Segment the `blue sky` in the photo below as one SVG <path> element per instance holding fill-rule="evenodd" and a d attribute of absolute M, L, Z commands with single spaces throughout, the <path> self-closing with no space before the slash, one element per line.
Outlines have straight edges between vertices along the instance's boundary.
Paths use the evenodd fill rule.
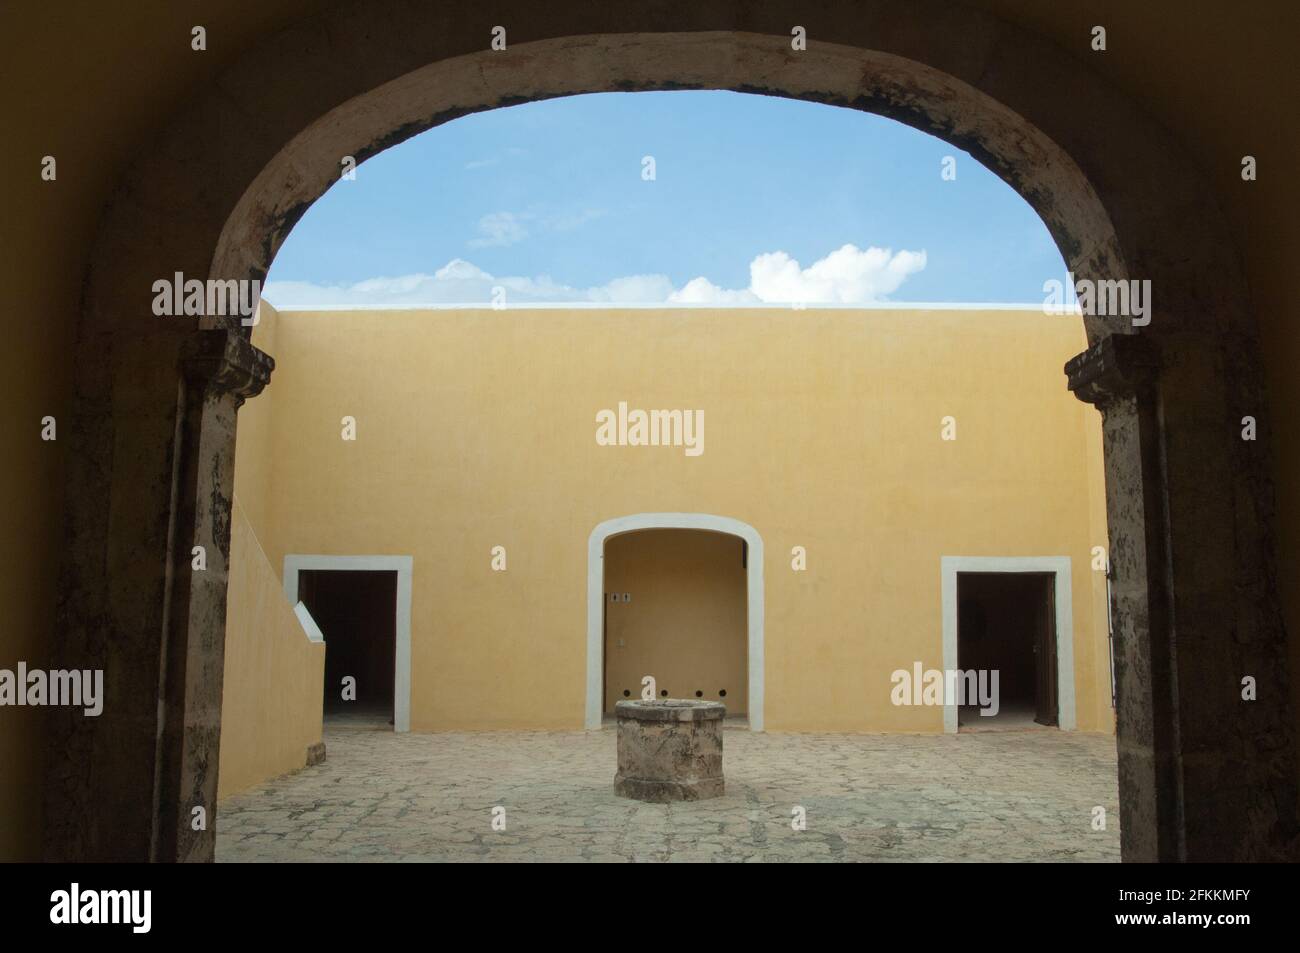
<path fill-rule="evenodd" d="M 1043 223 L 1013 190 L 959 149 L 890 120 L 843 108 L 727 92 L 598 93 L 498 109 L 451 121 L 359 165 L 355 180 L 339 180 L 299 221 L 274 261 L 264 293 L 275 306 L 486 304 L 496 288 L 507 304 L 589 302 L 641 304 L 795 302 L 809 305 L 893 302 L 1042 303 L 1044 280 L 1064 277 L 1065 266 Z M 956 179 L 940 177 L 944 156 L 956 157 Z M 642 178 L 645 156 L 654 157 L 654 180 Z"/>

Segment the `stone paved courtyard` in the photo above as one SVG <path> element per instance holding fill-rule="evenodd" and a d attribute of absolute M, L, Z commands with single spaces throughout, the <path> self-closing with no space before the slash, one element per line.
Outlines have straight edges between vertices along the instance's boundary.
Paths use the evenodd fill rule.
<path fill-rule="evenodd" d="M 1110 736 L 1042 730 L 930 736 L 752 734 L 741 727 L 725 730 L 726 796 L 705 802 L 653 805 L 614 796 L 615 732 L 511 732 L 396 734 L 385 728 L 326 726 L 327 762 L 229 798 L 218 811 L 217 860 L 230 861 L 1119 861 L 1115 742 Z M 806 808 L 807 830 L 791 830 L 792 807 Z M 1106 807 L 1107 830 L 1092 831 L 1092 809 Z M 506 831 L 492 830 L 492 808 L 506 809 Z"/>

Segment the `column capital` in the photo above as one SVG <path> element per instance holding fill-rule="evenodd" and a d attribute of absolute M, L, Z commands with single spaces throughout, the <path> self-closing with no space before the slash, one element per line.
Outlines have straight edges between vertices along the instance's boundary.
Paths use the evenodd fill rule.
<path fill-rule="evenodd" d="M 1155 350 L 1147 339 L 1135 334 L 1111 334 L 1068 361 L 1064 366 L 1069 388 L 1080 400 L 1091 404 L 1104 411 L 1111 402 L 1138 394 L 1153 385 L 1159 364 Z"/>
<path fill-rule="evenodd" d="M 269 382 L 275 363 L 272 357 L 254 346 L 240 334 L 228 329 L 207 329 L 195 332 L 186 339 L 181 348 L 180 365 L 181 371 L 186 380 L 215 391 L 235 395 L 238 405 L 248 398 L 258 395 Z"/>

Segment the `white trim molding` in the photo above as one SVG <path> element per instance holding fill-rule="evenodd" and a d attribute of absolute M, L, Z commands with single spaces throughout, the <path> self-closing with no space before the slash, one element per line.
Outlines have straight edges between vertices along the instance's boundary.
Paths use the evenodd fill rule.
<path fill-rule="evenodd" d="M 308 640 L 315 643 L 324 643 L 323 634 L 315 622 L 306 606 L 302 601 L 298 601 L 292 608 Z"/>
<path fill-rule="evenodd" d="M 625 533 L 649 529 L 690 529 L 711 531 L 741 537 L 748 545 L 747 598 L 748 723 L 751 731 L 762 732 L 764 724 L 764 627 L 763 540 L 752 526 L 732 518 L 696 513 L 642 513 L 608 520 L 597 525 L 590 535 L 588 545 L 587 670 L 585 726 L 590 730 L 600 729 L 602 723 L 604 634 L 603 630 L 604 546 L 608 538 Z"/>
<path fill-rule="evenodd" d="M 395 571 L 397 575 L 396 596 L 396 640 L 394 686 L 394 731 L 407 733 L 410 729 L 411 666 L 411 608 L 413 556 L 334 556 L 290 554 L 284 557 L 283 585 L 285 594 L 291 605 L 298 604 L 299 572 L 307 570 L 362 571 Z"/>
<path fill-rule="evenodd" d="M 958 634 L 957 573 L 1046 573 L 1054 575 L 1055 615 L 1058 687 L 1058 721 L 1060 729 L 1070 731 L 1076 729 L 1071 561 L 1069 556 L 1021 557 L 1000 557 L 942 556 L 941 560 L 942 636 L 943 668 L 949 672 L 958 669 Z M 944 704 L 944 733 L 956 733 L 958 729 L 958 713 L 956 704 Z"/>

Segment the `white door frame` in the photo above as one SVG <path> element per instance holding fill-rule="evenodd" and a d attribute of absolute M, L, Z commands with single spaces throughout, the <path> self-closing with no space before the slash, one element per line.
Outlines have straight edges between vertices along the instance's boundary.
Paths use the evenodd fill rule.
<path fill-rule="evenodd" d="M 284 557 L 283 585 L 285 594 L 291 605 L 298 603 L 299 573 L 304 570 L 396 571 L 397 575 L 396 596 L 396 640 L 394 686 L 394 729 L 397 733 L 410 731 L 411 605 L 413 556 L 337 556 L 290 554 Z"/>
<path fill-rule="evenodd" d="M 762 732 L 764 723 L 764 630 L 763 545 L 761 537 L 751 525 L 730 518 L 698 513 L 642 513 L 608 520 L 597 525 L 588 539 L 587 673 L 585 727 L 590 730 L 601 729 L 603 700 L 604 605 L 604 541 L 613 536 L 644 529 L 689 529 L 713 531 L 739 537 L 747 543 L 748 701 L 748 722 L 751 731 Z"/>
<path fill-rule="evenodd" d="M 1049 573 L 1054 575 L 1055 601 L 1055 633 L 1058 685 L 1058 721 L 1060 730 L 1075 730 L 1076 725 L 1071 574 L 1071 558 L 1066 556 L 1022 557 L 1000 557 L 942 556 L 941 561 L 943 664 L 945 671 L 956 671 L 958 666 L 957 573 Z M 958 706 L 945 700 L 944 713 L 944 732 L 956 733 L 958 729 Z"/>

